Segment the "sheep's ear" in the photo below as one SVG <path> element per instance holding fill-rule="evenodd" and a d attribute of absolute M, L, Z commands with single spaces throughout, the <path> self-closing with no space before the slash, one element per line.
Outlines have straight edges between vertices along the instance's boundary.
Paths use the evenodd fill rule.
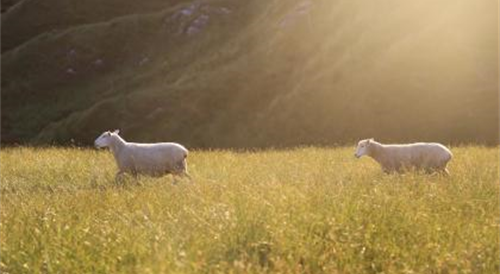
<path fill-rule="evenodd" d="M 117 129 L 112 132 L 115 134 L 119 134 L 120 131 L 121 130 Z"/>

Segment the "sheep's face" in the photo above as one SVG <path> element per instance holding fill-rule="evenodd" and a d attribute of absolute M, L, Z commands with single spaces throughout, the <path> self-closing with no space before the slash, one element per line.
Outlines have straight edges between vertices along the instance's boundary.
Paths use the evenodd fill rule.
<path fill-rule="evenodd" d="M 357 158 L 359 158 L 363 156 L 368 154 L 371 141 L 373 141 L 373 139 L 367 139 L 365 140 L 361 140 L 360 143 L 359 141 L 356 149 L 355 156 Z"/>
<path fill-rule="evenodd" d="M 102 133 L 95 141 L 94 143 L 95 147 L 100 148 L 107 147 L 111 144 L 113 132 L 112 134 L 110 131 L 105 131 L 107 132 Z"/>

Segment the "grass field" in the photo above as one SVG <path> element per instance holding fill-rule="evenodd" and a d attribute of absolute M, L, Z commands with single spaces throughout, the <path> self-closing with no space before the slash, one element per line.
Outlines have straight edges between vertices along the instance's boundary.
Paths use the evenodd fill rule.
<path fill-rule="evenodd" d="M 228 151 L 193 151 L 189 157 L 190 172 L 194 180 L 172 185 L 172 177 L 128 179 L 124 185 L 114 185 L 115 164 L 110 152 L 74 148 L 62 149 L 7 148 L 1 150 L 0 269 L 2 273 L 260 273 L 264 272 L 307 273 L 499 273 L 499 148 L 469 147 L 452 147 L 455 156 L 449 167 L 451 177 L 418 174 L 384 175 L 373 160 L 366 158 L 358 160 L 353 157 L 354 147 L 343 148 L 300 148 L 283 151 L 268 151 L 239 153 Z"/>

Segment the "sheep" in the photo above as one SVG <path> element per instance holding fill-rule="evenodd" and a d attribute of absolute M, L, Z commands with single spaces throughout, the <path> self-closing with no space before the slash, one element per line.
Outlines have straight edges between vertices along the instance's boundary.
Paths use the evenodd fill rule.
<path fill-rule="evenodd" d="M 191 178 L 187 171 L 187 163 L 186 159 L 188 155 L 188 150 L 181 145 L 176 143 L 170 143 L 166 142 L 160 143 L 139 143 L 127 142 L 119 136 L 119 129 L 113 132 L 107 131 L 103 133 L 95 140 L 94 145 L 99 148 L 109 147 L 113 154 L 119 169 L 116 175 L 116 179 L 119 179 L 124 173 L 128 173 L 134 176 L 141 174 L 156 177 L 168 174 L 173 174 L 175 183 L 177 176 Z"/>
<path fill-rule="evenodd" d="M 355 154 L 355 157 L 359 158 L 367 154 L 380 164 L 385 173 L 391 173 L 396 172 L 401 173 L 410 169 L 422 170 L 428 173 L 438 172 L 450 175 L 446 167 L 448 162 L 452 159 L 453 155 L 449 149 L 443 145 L 438 143 L 423 143 L 401 144 L 395 144 L 387 145 L 379 143 L 373 139 L 362 140 L 358 143 Z"/>

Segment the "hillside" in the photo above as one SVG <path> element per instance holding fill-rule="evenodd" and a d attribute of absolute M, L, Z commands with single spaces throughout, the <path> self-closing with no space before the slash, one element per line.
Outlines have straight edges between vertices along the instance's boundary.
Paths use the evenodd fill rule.
<path fill-rule="evenodd" d="M 191 147 L 251 147 L 346 143 L 360 138 L 373 137 L 386 141 L 434 140 L 449 143 L 498 143 L 498 1 L 419 1 L 412 4 L 394 0 L 381 2 L 328 0 L 307 1 L 238 1 L 234 0 L 192 1 L 78 1 L 57 0 L 45 1 L 25 0 L 2 14 L 2 143 L 65 144 L 69 143 L 88 144 L 103 130 L 120 128 L 125 138 L 140 141 L 177 140 Z"/>

